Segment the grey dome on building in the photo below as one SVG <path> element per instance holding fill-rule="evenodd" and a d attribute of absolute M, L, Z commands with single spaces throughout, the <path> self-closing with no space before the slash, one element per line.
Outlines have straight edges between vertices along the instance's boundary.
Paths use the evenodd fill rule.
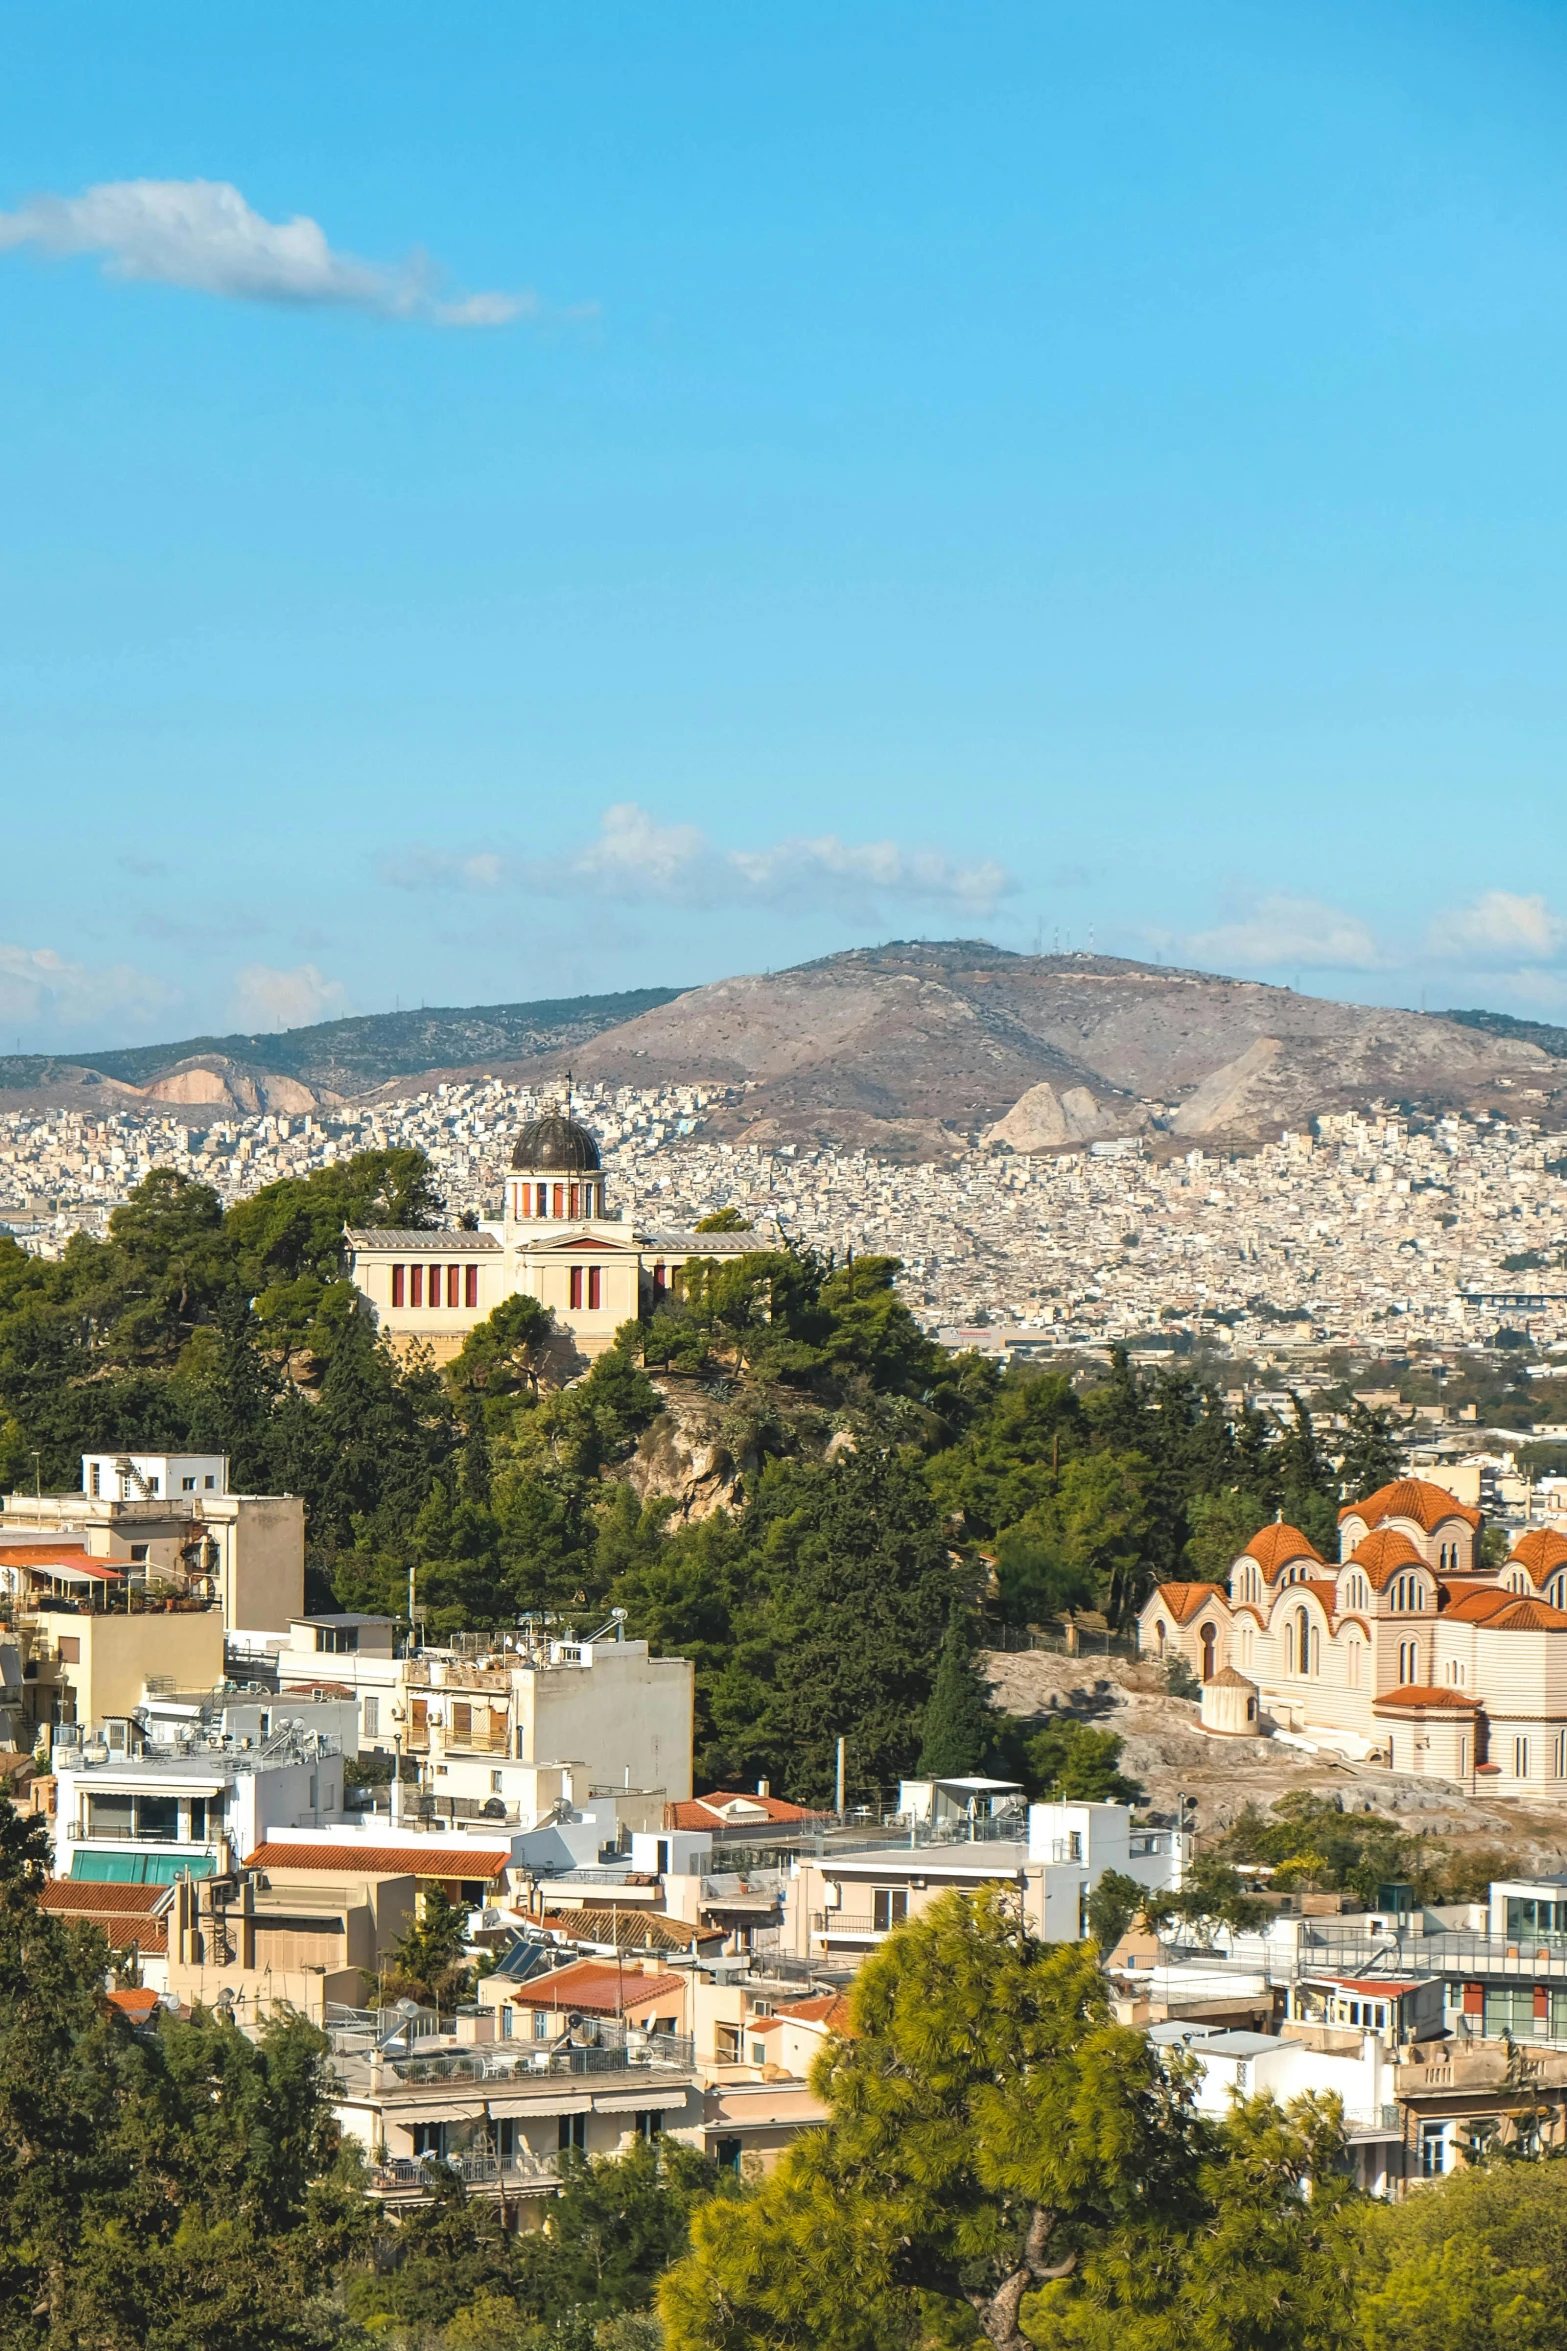
<path fill-rule="evenodd" d="M 517 1138 L 511 1161 L 513 1171 L 534 1171 L 572 1175 L 597 1172 L 601 1166 L 599 1148 L 593 1134 L 563 1111 L 553 1110 L 526 1124 Z"/>

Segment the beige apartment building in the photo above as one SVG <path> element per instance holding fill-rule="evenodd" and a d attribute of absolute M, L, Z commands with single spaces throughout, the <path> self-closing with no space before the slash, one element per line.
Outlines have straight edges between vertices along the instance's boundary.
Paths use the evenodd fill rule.
<path fill-rule="evenodd" d="M 512 1294 L 530 1295 L 550 1310 L 563 1342 L 556 1371 L 605 1352 L 619 1327 L 656 1301 L 688 1258 L 742 1255 L 754 1243 L 747 1234 L 667 1234 L 644 1231 L 609 1213 L 598 1142 L 584 1125 L 558 1109 L 524 1126 L 514 1149 L 500 1218 L 469 1230 L 347 1229 L 347 1270 L 370 1306 L 379 1328 L 400 1351 L 421 1343 L 439 1364 L 451 1360 L 471 1331 Z"/>
<path fill-rule="evenodd" d="M 216 1603 L 228 1630 L 281 1631 L 303 1607 L 305 1509 L 301 1497 L 240 1495 L 229 1490 L 229 1463 L 224 1455 L 112 1452 L 83 1455 L 81 1491 L 72 1494 L 7 1494 L 0 1512 L 0 1598 L 26 1599 L 32 1591 L 25 1554 L 51 1544 L 64 1545 L 67 1568 L 77 1552 L 74 1569 L 53 1581 L 86 1594 L 94 1579 L 84 1568 L 111 1569 L 124 1585 L 199 1591 Z M 106 1598 L 101 1575 L 97 1598 Z"/>

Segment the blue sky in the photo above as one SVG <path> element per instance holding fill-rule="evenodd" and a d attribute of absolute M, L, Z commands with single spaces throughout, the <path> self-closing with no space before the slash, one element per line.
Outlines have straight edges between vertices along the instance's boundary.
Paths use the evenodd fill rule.
<path fill-rule="evenodd" d="M 9 888 L 0 927 L 0 1046 L 83 1047 L 359 1011 L 697 981 L 890 936 L 975 936 L 1172 957 L 1379 1002 L 1494 1005 L 1567 1019 L 1567 882 L 1559 823 L 1566 711 L 1567 19 L 1558 6 L 1401 0 L 720 8 L 121 7 L 0 6 L 0 732 Z"/>

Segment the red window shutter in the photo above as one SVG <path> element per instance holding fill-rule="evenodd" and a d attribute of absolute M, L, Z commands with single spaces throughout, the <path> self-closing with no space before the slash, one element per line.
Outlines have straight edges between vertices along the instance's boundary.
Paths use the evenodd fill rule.
<path fill-rule="evenodd" d="M 446 1303 L 449 1308 L 457 1308 L 459 1304 L 459 1286 L 461 1269 L 456 1263 L 447 1267 L 447 1290 Z"/>
<path fill-rule="evenodd" d="M 569 1189 L 569 1216 L 573 1219 L 577 1218 L 579 1211 L 579 1187 L 573 1184 Z"/>
<path fill-rule="evenodd" d="M 424 1268 L 419 1264 L 413 1264 L 410 1269 L 411 1294 L 410 1303 L 413 1308 L 420 1308 L 423 1304 Z"/>
<path fill-rule="evenodd" d="M 599 1310 L 602 1305 L 602 1275 L 600 1267 L 591 1267 L 588 1273 L 588 1304 L 591 1310 Z"/>
<path fill-rule="evenodd" d="M 478 1304 L 478 1276 L 479 1270 L 476 1264 L 470 1262 L 465 1268 L 465 1287 L 464 1304 L 468 1309 L 476 1308 Z"/>
<path fill-rule="evenodd" d="M 573 1266 L 570 1270 L 570 1306 L 575 1309 L 581 1308 L 583 1301 L 583 1285 L 582 1278 L 583 1270 L 581 1266 Z"/>
<path fill-rule="evenodd" d="M 442 1269 L 439 1264 L 431 1264 L 429 1268 L 429 1303 L 432 1309 L 438 1309 L 442 1301 L 442 1290 L 441 1283 Z"/>
<path fill-rule="evenodd" d="M 553 1216 L 557 1219 L 565 1219 L 565 1197 L 566 1187 L 560 1183 L 553 1186 Z"/>
<path fill-rule="evenodd" d="M 404 1264 L 396 1263 L 391 1268 L 391 1303 L 394 1308 L 403 1308 L 405 1304 L 406 1279 Z"/>

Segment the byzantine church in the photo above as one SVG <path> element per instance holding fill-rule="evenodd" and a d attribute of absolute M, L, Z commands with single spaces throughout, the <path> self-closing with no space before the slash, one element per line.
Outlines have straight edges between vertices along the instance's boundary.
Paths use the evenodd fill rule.
<path fill-rule="evenodd" d="M 1234 1562 L 1226 1585 L 1170 1581 L 1156 1588 L 1140 1615 L 1139 1644 L 1144 1656 L 1184 1659 L 1203 1686 L 1203 1723 L 1210 1731 L 1255 1733 L 1259 1713 L 1280 1728 L 1360 1760 L 1381 1760 L 1397 1772 L 1435 1776 L 1472 1791 L 1567 1800 L 1567 1538 L 1550 1528 L 1522 1534 L 1499 1569 L 1481 1564 L 1482 1514 L 1431 1482 L 1405 1477 L 1340 1510 L 1340 1559 L 1326 1562 L 1299 1530 L 1280 1522 L 1263 1527 Z"/>
<path fill-rule="evenodd" d="M 470 1332 L 510 1295 L 531 1295 L 552 1311 L 557 1335 L 554 1370 L 564 1375 L 608 1350 L 620 1325 L 649 1310 L 669 1290 L 674 1274 L 688 1259 L 743 1255 L 759 1246 L 753 1233 L 666 1233 L 636 1228 L 611 1208 L 598 1142 L 587 1127 L 558 1105 L 522 1127 L 514 1147 L 498 1218 L 479 1220 L 475 1229 L 345 1229 L 346 1269 L 370 1307 L 378 1328 L 400 1354 L 420 1345 L 440 1364 L 456 1355 Z"/>

